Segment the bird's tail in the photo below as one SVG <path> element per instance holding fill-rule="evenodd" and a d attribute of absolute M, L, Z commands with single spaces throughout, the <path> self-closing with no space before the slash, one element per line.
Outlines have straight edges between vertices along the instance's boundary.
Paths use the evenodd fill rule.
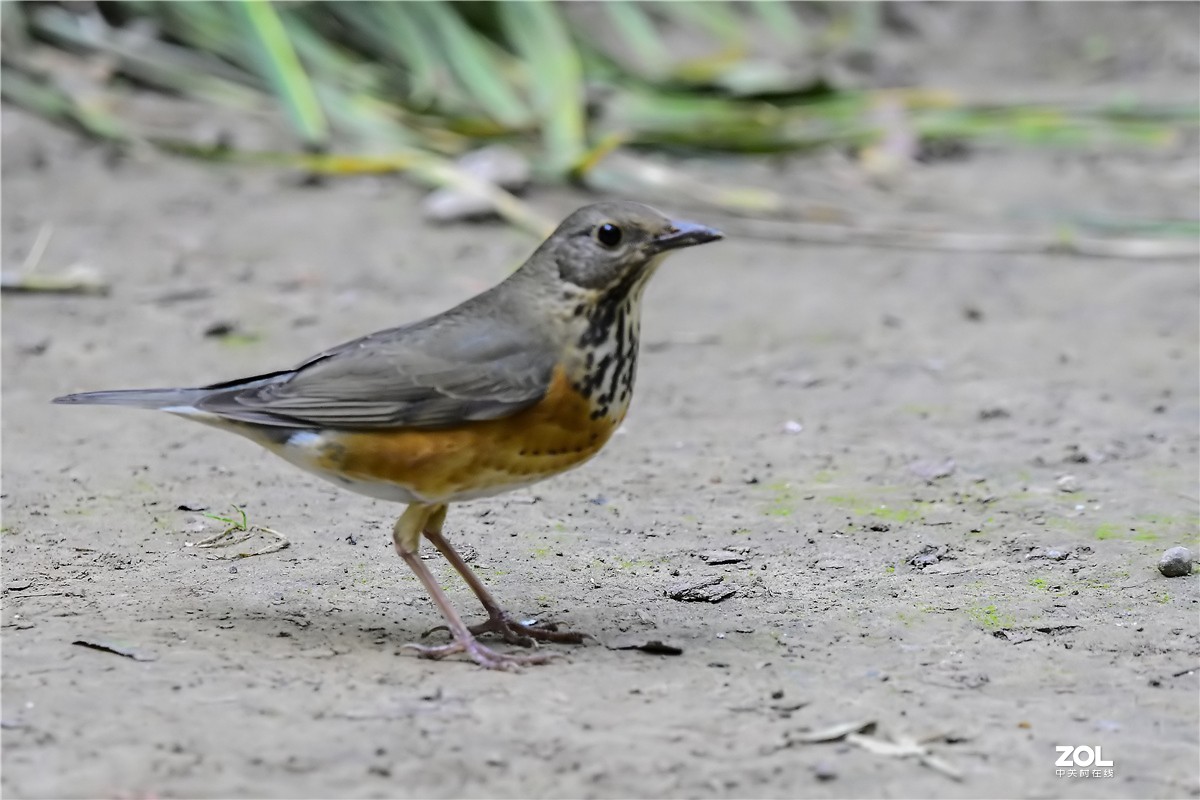
<path fill-rule="evenodd" d="M 103 405 L 111 405 L 184 412 L 193 409 L 194 403 L 205 394 L 206 390 L 193 388 L 170 388 L 164 389 L 127 390 L 103 391 L 72 394 L 55 398 L 52 402 L 56 404 Z"/>

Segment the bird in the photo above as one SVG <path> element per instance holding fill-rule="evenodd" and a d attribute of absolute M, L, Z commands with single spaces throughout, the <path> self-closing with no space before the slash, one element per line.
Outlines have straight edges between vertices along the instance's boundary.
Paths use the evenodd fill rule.
<path fill-rule="evenodd" d="M 193 388 L 137 389 L 68 394 L 52 402 L 71 405 L 111 405 L 160 410 L 244 436 L 294 465 L 355 493 L 407 505 L 392 529 L 395 549 L 437 605 L 452 639 L 445 645 L 407 644 L 421 657 L 438 659 L 458 653 L 485 668 L 506 669 L 545 663 L 555 654 L 536 648 L 538 642 L 582 643 L 584 634 L 517 620 L 507 613 L 442 533 L 449 505 L 529 486 L 584 463 L 599 452 L 627 416 L 636 375 L 643 290 L 665 258 L 676 250 L 723 239 L 722 232 L 694 222 L 675 220 L 646 205 L 630 201 L 608 201 L 585 206 L 571 213 L 522 265 L 501 282 L 453 308 L 423 320 L 373 333 L 321 352 L 291 368 Z M 489 615 L 485 622 L 468 627 L 418 554 L 422 539 L 428 540 L 463 578 Z M 475 637 L 486 632 L 533 651 L 517 653 L 486 646 Z"/>

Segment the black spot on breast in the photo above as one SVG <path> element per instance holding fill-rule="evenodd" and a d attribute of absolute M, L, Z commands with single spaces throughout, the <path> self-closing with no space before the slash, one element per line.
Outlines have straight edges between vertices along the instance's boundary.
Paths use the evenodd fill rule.
<path fill-rule="evenodd" d="M 581 394 L 586 398 L 590 398 L 593 394 L 599 390 L 611 365 L 613 358 L 612 354 L 606 354 L 599 360 L 594 369 L 589 371 L 581 390 Z"/>
<path fill-rule="evenodd" d="M 643 276 L 642 271 L 632 270 L 600 297 L 588 313 L 588 327 L 580 337 L 579 345 L 585 347 L 599 345 L 608 340 L 619 310 L 623 307 Z"/>
<path fill-rule="evenodd" d="M 617 333 L 615 345 L 616 363 L 608 391 L 605 396 L 609 403 L 615 396 L 618 384 L 625 369 L 628 356 L 625 349 L 626 343 L 626 304 L 622 303 L 619 308 L 616 321 Z"/>
<path fill-rule="evenodd" d="M 610 413 L 610 408 L 620 392 L 620 402 L 624 404 L 631 395 L 636 366 L 639 328 L 633 294 L 638 289 L 642 275 L 636 272 L 623 279 L 586 311 L 587 326 L 577 343 L 586 351 L 584 366 L 585 375 L 576 389 L 587 399 L 595 398 L 595 408 L 591 419 L 597 419 Z M 611 341 L 611 347 L 603 347 L 609 351 L 600 357 L 598 350 Z"/>

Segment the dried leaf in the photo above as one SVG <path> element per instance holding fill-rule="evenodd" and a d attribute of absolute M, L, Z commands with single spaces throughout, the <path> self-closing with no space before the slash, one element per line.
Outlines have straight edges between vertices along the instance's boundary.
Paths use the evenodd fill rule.
<path fill-rule="evenodd" d="M 612 650 L 635 650 L 654 655 L 671 656 L 677 656 L 683 654 L 683 649 L 677 646 L 665 643 L 659 640 L 646 640 L 639 637 L 625 636 L 617 639 L 606 646 Z"/>

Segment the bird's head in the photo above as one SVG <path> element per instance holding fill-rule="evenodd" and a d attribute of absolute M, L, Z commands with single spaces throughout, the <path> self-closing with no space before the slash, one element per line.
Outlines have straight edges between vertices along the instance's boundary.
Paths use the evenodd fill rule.
<path fill-rule="evenodd" d="M 636 202 L 622 201 L 599 203 L 583 207 L 568 216 L 538 250 L 538 259 L 553 270 L 560 280 L 586 291 L 604 293 L 613 288 L 640 284 L 668 252 L 682 248 L 722 239 L 723 233 L 697 223 L 670 219 L 651 207 Z"/>

